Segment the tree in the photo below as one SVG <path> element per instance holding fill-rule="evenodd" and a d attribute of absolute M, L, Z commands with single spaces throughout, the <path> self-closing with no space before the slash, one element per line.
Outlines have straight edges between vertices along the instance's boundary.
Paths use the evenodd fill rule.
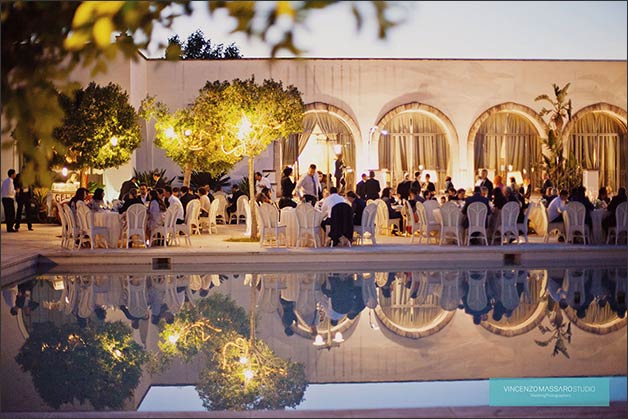
<path fill-rule="evenodd" d="M 561 89 L 558 85 L 553 84 L 555 99 L 545 94 L 537 96 L 534 101 L 545 101 L 550 103 L 551 107 L 550 109 L 543 107 L 539 112 L 539 116 L 542 117 L 549 115 L 549 129 L 547 133 L 547 138 L 543 138 L 543 143 L 547 147 L 549 154 L 543 156 L 543 161 L 540 167 L 547 172 L 550 178 L 557 187 L 569 189 L 573 187 L 581 185 L 582 179 L 582 172 L 572 152 L 569 156 L 565 156 L 563 145 L 565 140 L 564 135 L 564 128 L 567 122 L 571 119 L 572 105 L 571 99 L 566 100 L 570 83 L 568 83 Z"/>
<path fill-rule="evenodd" d="M 182 43 L 178 35 L 176 35 L 168 39 L 168 46 L 165 53 L 165 58 L 176 58 L 184 60 L 196 59 L 199 60 L 234 59 L 242 58 L 239 48 L 233 42 L 226 47 L 221 43 L 213 46 L 210 39 L 205 39 L 203 33 L 200 29 L 190 34 L 186 42 Z"/>
<path fill-rule="evenodd" d="M 215 139 L 219 136 L 222 150 L 227 155 L 239 158 L 248 157 L 248 179 L 254 179 L 254 158 L 264 151 L 272 141 L 286 137 L 290 134 L 302 131 L 302 122 L 305 109 L 301 94 L 297 88 L 292 85 L 284 88 L 282 83 L 274 80 L 266 80 L 261 84 L 257 84 L 253 78 L 244 80 L 235 79 L 224 90 L 220 99 L 213 104 L 214 112 L 220 122 L 215 128 L 216 132 Z M 255 211 L 251 211 L 252 239 L 257 238 L 257 227 Z M 252 200 L 255 195 L 254 183 L 249 181 L 249 194 Z M 215 83 L 208 82 L 202 91 L 212 90 Z"/>
<path fill-rule="evenodd" d="M 86 168 L 106 169 L 112 167 L 117 167 L 129 161 L 134 150 L 141 144 L 142 138 L 135 109 L 130 105 L 128 93 L 123 91 L 119 85 L 110 82 L 105 88 L 91 82 L 86 89 L 76 89 L 70 96 L 63 94 L 58 98 L 64 113 L 63 124 L 53 130 L 53 136 L 63 147 L 64 152 L 54 152 L 53 164 L 60 165 L 67 165 L 70 169 L 81 170 L 81 184 L 85 187 L 85 180 L 83 174 Z"/>
<path fill-rule="evenodd" d="M 15 142 L 5 142 L 2 147 L 9 148 L 15 144 L 19 153 L 24 157 L 23 180 L 26 184 L 48 184 L 52 181 L 49 169 L 53 149 L 63 153 L 63 146 L 52 136 L 53 128 L 61 123 L 63 112 L 55 99 L 58 89 L 68 93 L 77 86 L 68 82 L 68 76 L 77 65 L 91 69 L 93 74 L 106 71 L 108 63 L 121 51 L 127 58 L 137 60 L 139 50 L 147 48 L 152 39 L 153 29 L 159 25 L 169 28 L 178 16 L 192 14 L 191 2 L 187 0 L 173 1 L 140 1 L 79 2 L 69 1 L 45 2 L 1 1 L 1 19 L 2 71 L 1 94 L 3 123 L 2 133 L 12 133 Z M 331 6 L 340 2 L 239 2 L 214 1 L 206 3 L 211 13 L 222 10 L 239 21 L 235 31 L 260 39 L 272 46 L 272 58 L 282 49 L 300 53 L 293 43 L 293 34 L 312 10 Z M 352 2 L 353 14 L 360 29 L 367 6 L 372 5 L 376 12 L 379 36 L 383 38 L 389 28 L 397 24 L 387 17 L 392 3 L 384 1 Z M 275 42 L 266 38 L 266 33 L 273 28 L 281 28 L 282 36 Z M 115 42 L 111 43 L 111 34 L 120 34 Z M 177 53 L 168 58 L 177 58 Z"/>
<path fill-rule="evenodd" d="M 189 186 L 193 170 L 205 171 L 216 175 L 222 172 L 227 172 L 238 160 L 238 156 L 225 154 L 220 146 L 216 128 L 224 123 L 218 119 L 214 109 L 214 104 L 220 97 L 222 91 L 228 86 L 228 82 L 216 82 L 210 85 L 214 88 L 202 92 L 191 106 L 171 113 L 166 104 L 156 101 L 155 97 L 147 97 L 142 101 L 139 112 L 140 116 L 147 121 L 155 120 L 155 144 L 166 151 L 166 155 L 182 167 L 184 175 L 183 185 Z"/>
<path fill-rule="evenodd" d="M 65 403 L 72 403 L 76 400 L 82 404 L 88 400 L 96 410 L 101 410 L 107 408 L 120 409 L 139 383 L 142 372 L 142 366 L 147 358 L 144 349 L 134 341 L 130 328 L 121 322 L 101 324 L 86 328 L 81 328 L 76 324 L 68 324 L 58 327 L 51 323 L 34 324 L 30 335 L 21 347 L 16 360 L 24 372 L 30 372 L 35 387 L 42 398 L 47 404 L 56 409 Z"/>

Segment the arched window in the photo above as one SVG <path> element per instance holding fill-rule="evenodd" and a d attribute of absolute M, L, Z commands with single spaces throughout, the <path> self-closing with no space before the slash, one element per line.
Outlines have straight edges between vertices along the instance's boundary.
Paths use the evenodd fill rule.
<path fill-rule="evenodd" d="M 518 172 L 523 176 L 529 176 L 532 185 L 538 184 L 539 171 L 532 170 L 535 164 L 541 162 L 541 144 L 536 127 L 525 117 L 512 112 L 505 111 L 495 113 L 482 123 L 475 137 L 474 149 L 476 174 L 478 169 L 485 168 L 497 175 L 501 176 L 505 185 L 508 181 L 507 176 L 508 172 Z"/>
<path fill-rule="evenodd" d="M 584 170 L 593 170 L 599 173 L 599 186 L 610 186 L 615 192 L 619 187 L 626 186 L 626 168 L 627 148 L 626 125 L 618 119 L 606 113 L 598 112 L 590 112 L 579 119 L 576 123 L 569 136 L 566 149 L 567 155 L 573 154 Z"/>
<path fill-rule="evenodd" d="M 413 173 L 421 167 L 437 175 L 431 177 L 439 190 L 444 189 L 445 179 L 450 169 L 449 148 L 445 131 L 435 118 L 423 112 L 408 111 L 398 114 L 386 123 L 381 132 L 386 132 L 385 136 L 380 133 L 379 142 L 379 168 L 390 170 L 392 185 L 395 185 L 402 180 L 404 172 L 409 172 L 412 179 Z"/>

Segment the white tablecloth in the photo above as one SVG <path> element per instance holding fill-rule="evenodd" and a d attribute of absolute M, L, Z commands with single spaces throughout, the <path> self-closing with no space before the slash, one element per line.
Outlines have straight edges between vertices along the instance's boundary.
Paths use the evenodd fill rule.
<path fill-rule="evenodd" d="M 608 212 L 606 209 L 596 209 L 591 212 L 592 226 L 592 235 L 591 240 L 592 244 L 601 244 L 605 243 L 606 238 L 602 226 L 602 220 L 607 216 Z"/>
<path fill-rule="evenodd" d="M 100 211 L 94 213 L 94 226 L 107 227 L 109 234 L 107 239 L 109 248 L 117 247 L 121 235 L 122 227 L 122 215 L 116 212 L 108 211 Z"/>
<path fill-rule="evenodd" d="M 286 247 L 294 247 L 297 245 L 298 229 L 298 223 L 296 213 L 296 209 L 291 207 L 285 207 L 281 209 L 280 216 L 280 223 L 286 225 Z"/>

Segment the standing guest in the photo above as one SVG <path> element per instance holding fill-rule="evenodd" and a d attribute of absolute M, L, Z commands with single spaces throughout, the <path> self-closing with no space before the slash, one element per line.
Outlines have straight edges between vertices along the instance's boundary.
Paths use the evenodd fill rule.
<path fill-rule="evenodd" d="M 305 176 L 302 177 L 297 184 L 296 187 L 297 192 L 302 199 L 306 202 L 308 202 L 313 205 L 319 200 L 319 196 L 322 192 L 322 188 L 318 178 L 315 164 L 311 164 L 308 169 L 308 171 Z"/>
<path fill-rule="evenodd" d="M 296 187 L 296 183 L 292 181 L 291 176 L 294 170 L 290 167 L 286 167 L 283 171 L 281 182 L 281 196 L 279 202 L 279 209 L 286 207 L 291 207 L 295 208 L 297 205 L 292 198 L 293 192 Z"/>
<path fill-rule="evenodd" d="M 187 186 L 182 186 L 180 190 L 180 198 L 179 198 L 183 206 L 184 210 L 184 218 L 187 210 L 187 204 L 191 201 L 195 199 L 199 199 L 199 196 L 193 193 L 192 192 Z"/>
<path fill-rule="evenodd" d="M 232 214 L 237 212 L 237 203 L 238 199 L 242 196 L 247 196 L 244 192 L 240 190 L 239 185 L 233 183 L 232 188 L 232 196 L 229 200 L 230 205 L 226 208 L 228 216 L 228 219 L 230 219 Z M 236 223 L 237 225 L 237 221 L 236 219 Z"/>
<path fill-rule="evenodd" d="M 553 187 L 554 186 L 552 181 L 551 181 L 547 172 L 543 172 L 543 173 L 542 177 L 543 181 L 541 188 L 541 192 L 543 196 L 544 199 L 545 197 L 549 196 L 550 192 L 548 189 Z"/>
<path fill-rule="evenodd" d="M 365 186 L 365 190 L 366 200 L 372 199 L 374 200 L 379 198 L 379 194 L 381 189 L 379 181 L 375 177 L 375 173 L 372 169 L 369 173 L 369 178 L 366 182 Z"/>
<path fill-rule="evenodd" d="M 488 190 L 488 195 L 489 199 L 492 195 L 493 189 L 493 183 L 488 178 L 488 170 L 486 169 L 482 169 L 478 187 L 479 186 L 482 187 L 486 187 Z"/>
<path fill-rule="evenodd" d="M 138 196 L 138 190 L 135 188 L 133 188 L 129 190 L 127 194 L 127 198 L 121 208 L 119 209 L 119 213 L 122 214 L 126 212 L 130 206 L 134 204 L 139 204 L 137 203 L 144 205 L 142 201 Z"/>
<path fill-rule="evenodd" d="M 455 192 L 455 188 L 453 184 L 451 176 L 446 176 L 445 183 L 445 192 L 447 193 L 450 189 L 454 189 Z"/>
<path fill-rule="evenodd" d="M 149 193 L 148 186 L 145 182 L 141 182 L 139 186 L 139 196 L 143 203 L 147 206 L 149 205 L 150 201 L 150 197 Z"/>
<path fill-rule="evenodd" d="M 353 224 L 357 226 L 361 225 L 362 220 L 362 216 L 366 205 L 365 201 L 357 196 L 357 194 L 350 190 L 347 194 L 347 199 L 351 204 L 353 212 Z"/>
<path fill-rule="evenodd" d="M 208 195 L 207 190 L 205 187 L 201 187 L 200 189 L 199 187 L 199 199 L 201 203 L 201 208 L 199 216 L 202 217 L 208 217 L 210 212 L 211 202 L 211 201 Z"/>
<path fill-rule="evenodd" d="M 180 200 L 174 193 L 174 189 L 167 185 L 164 189 L 164 193 L 165 201 L 167 200 L 169 202 L 168 207 L 175 205 L 174 206 L 176 224 L 184 224 L 184 212 L 182 204 Z"/>
<path fill-rule="evenodd" d="M 366 188 L 365 190 L 366 185 L 367 177 L 366 173 L 362 173 L 361 177 L 361 181 L 356 184 L 356 192 L 357 196 L 364 200 L 366 199 Z"/>
<path fill-rule="evenodd" d="M 121 200 L 126 200 L 126 196 L 131 189 L 134 188 L 138 188 L 137 180 L 136 176 L 132 176 L 130 180 L 127 180 L 122 183 L 119 196 L 118 199 Z"/>
<path fill-rule="evenodd" d="M 426 173 L 425 177 L 425 181 L 423 185 L 423 189 L 424 191 L 428 191 L 431 194 L 435 194 L 435 190 L 436 190 L 435 186 L 433 182 L 430 181 L 431 177 L 429 173 Z"/>
<path fill-rule="evenodd" d="M 412 183 L 409 179 L 409 175 L 406 171 L 404 174 L 403 180 L 398 184 L 397 189 L 397 193 L 403 201 L 404 200 L 408 200 L 411 184 Z"/>
<path fill-rule="evenodd" d="M 256 172 L 254 176 L 255 182 L 255 189 L 257 194 L 259 194 L 262 190 L 264 188 L 272 189 L 271 186 L 270 181 L 266 178 L 262 176 L 262 173 L 258 172 Z"/>
<path fill-rule="evenodd" d="M 7 232 L 18 232 L 14 229 L 15 221 L 15 203 L 16 195 L 14 181 L 17 172 L 13 169 L 8 169 L 8 176 L 2 183 L 1 194 Z"/>
<path fill-rule="evenodd" d="M 95 212 L 103 210 L 105 208 L 104 195 L 104 189 L 100 188 L 97 188 L 94 192 L 93 196 L 89 203 L 87 204 L 90 209 Z"/>
<path fill-rule="evenodd" d="M 32 224 L 32 212 L 31 203 L 34 196 L 32 188 L 23 185 L 21 181 L 21 175 L 19 173 L 14 180 L 14 186 L 16 190 L 17 210 L 16 220 L 14 229 L 17 231 L 19 230 L 22 217 L 22 212 L 24 209 L 27 225 L 29 231 L 33 231 Z"/>

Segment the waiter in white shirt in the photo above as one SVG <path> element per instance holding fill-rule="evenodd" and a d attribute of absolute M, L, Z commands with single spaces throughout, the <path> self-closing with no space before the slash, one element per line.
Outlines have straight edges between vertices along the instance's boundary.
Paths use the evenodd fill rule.
<path fill-rule="evenodd" d="M 255 176 L 255 181 L 256 195 L 262 192 L 262 191 L 265 187 L 269 189 L 269 190 L 273 190 L 272 189 L 270 182 L 267 178 L 263 177 L 261 173 L 256 171 Z"/>
<path fill-rule="evenodd" d="M 304 201 L 309 203 L 314 206 L 317 201 L 322 190 L 318 177 L 317 170 L 317 166 L 314 164 L 310 164 L 307 174 L 300 179 L 296 186 L 297 193 Z"/>
<path fill-rule="evenodd" d="M 8 171 L 8 177 L 2 182 L 1 191 L 2 202 L 3 206 L 7 232 L 18 232 L 14 229 L 15 223 L 15 200 L 16 196 L 14 184 L 14 180 L 16 176 L 16 172 L 13 168 Z"/>

